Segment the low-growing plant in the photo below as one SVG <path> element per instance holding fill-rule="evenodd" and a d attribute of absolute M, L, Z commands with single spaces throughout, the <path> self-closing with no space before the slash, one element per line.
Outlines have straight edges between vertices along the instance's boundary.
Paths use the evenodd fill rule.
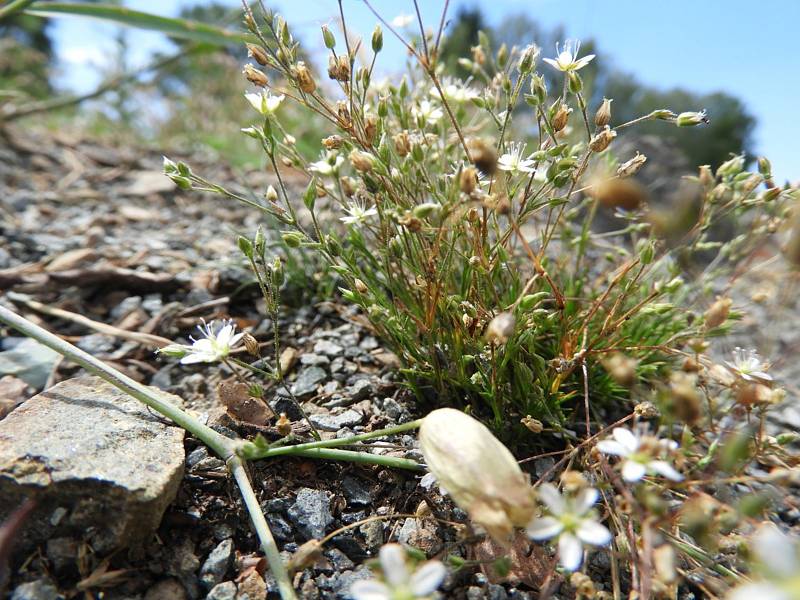
<path fill-rule="evenodd" d="M 665 127 L 702 126 L 708 119 L 704 111 L 676 113 L 667 108 L 615 125 L 610 98 L 592 107 L 579 72 L 593 57 L 580 55 L 578 43 L 568 42 L 540 68 L 558 70 L 564 82 L 557 90 L 548 89 L 540 72 L 539 47 L 494 49 L 486 35 L 463 62 L 472 74 L 466 82 L 445 77 L 436 57 L 443 32 L 420 30 L 418 39 L 407 40 L 384 22 L 417 60 L 407 73 L 393 82 L 374 80 L 374 66 L 383 46 L 383 29 L 376 27 L 368 44 L 346 35 L 341 43 L 327 26 L 321 32 L 329 53 L 326 78 L 299 57 L 299 46 L 282 18 L 268 11 L 258 17 L 246 8 L 246 25 L 261 43 L 248 45 L 254 63 L 245 66 L 245 76 L 257 89 L 247 97 L 262 118 L 242 132 L 258 140 L 278 178 L 277 191 L 264 201 L 246 200 L 284 224 L 278 234 L 286 245 L 315 253 L 341 283 L 341 296 L 360 306 L 381 338 L 399 357 L 409 386 L 432 404 L 466 406 L 508 434 L 508 423 L 539 423 L 557 429 L 583 422 L 587 430 L 601 408 L 621 405 L 693 353 L 689 343 L 725 330 L 728 314 L 717 322 L 702 318 L 713 282 L 752 253 L 775 231 L 790 195 L 772 182 L 769 163 L 761 159 L 758 171 L 747 171 L 745 157 L 735 156 L 713 172 L 707 167 L 678 185 L 672 206 L 657 206 L 633 176 L 647 164 L 642 154 L 617 158 L 612 154 L 615 138 L 641 122 L 662 121 Z M 297 103 L 331 127 L 320 143 L 319 157 L 301 155 L 280 117 L 284 102 Z M 744 226 L 732 239 L 717 241 L 710 235 L 711 226 L 730 214 Z M 166 172 L 185 187 L 209 184 L 185 165 L 170 163 Z M 308 183 L 299 206 L 299 194 L 281 173 L 288 168 L 302 171 Z M 593 221 L 601 210 L 614 217 L 617 229 L 602 234 L 593 231 Z"/>

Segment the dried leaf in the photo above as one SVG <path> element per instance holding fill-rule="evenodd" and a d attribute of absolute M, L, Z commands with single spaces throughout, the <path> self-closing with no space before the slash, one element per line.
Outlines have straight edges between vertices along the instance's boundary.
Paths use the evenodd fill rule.
<path fill-rule="evenodd" d="M 228 414 L 237 420 L 256 425 L 264 425 L 276 415 L 263 400 L 250 396 L 248 384 L 237 381 L 220 383 L 217 391 L 222 404 L 226 407 Z"/>

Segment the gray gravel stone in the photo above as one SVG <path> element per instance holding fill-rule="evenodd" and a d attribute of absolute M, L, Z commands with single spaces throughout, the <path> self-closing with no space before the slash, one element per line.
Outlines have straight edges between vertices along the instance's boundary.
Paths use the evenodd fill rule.
<path fill-rule="evenodd" d="M 57 600 L 58 596 L 57 590 L 52 584 L 45 580 L 39 580 L 22 584 L 15 588 L 11 596 L 10 600 Z"/>
<path fill-rule="evenodd" d="M 237 588 L 235 583 L 231 581 L 227 581 L 214 586 L 206 597 L 206 600 L 236 600 Z"/>
<path fill-rule="evenodd" d="M 334 520 L 329 508 L 329 498 L 326 492 L 309 488 L 302 488 L 298 491 L 295 503 L 289 509 L 288 514 L 290 519 L 307 539 L 324 537 L 327 528 Z"/>
<path fill-rule="evenodd" d="M 302 397 L 313 395 L 316 391 L 318 386 L 328 378 L 326 371 L 319 367 L 315 366 L 310 366 L 301 371 L 292 386 L 292 392 L 295 396 Z"/>
<path fill-rule="evenodd" d="M 351 427 L 360 424 L 363 420 L 364 416 L 359 412 L 355 410 L 347 410 L 337 415 L 321 413 L 309 415 L 309 418 L 316 428 L 325 431 L 337 431 L 345 427 Z"/>
<path fill-rule="evenodd" d="M 308 366 L 325 366 L 330 364 L 330 360 L 327 356 L 313 353 L 303 354 L 300 358 L 300 364 Z"/>
<path fill-rule="evenodd" d="M 372 500 L 368 487 L 360 480 L 354 477 L 347 476 L 342 479 L 341 485 L 344 496 L 350 506 L 366 506 L 370 504 Z"/>
<path fill-rule="evenodd" d="M 341 355 L 344 350 L 342 346 L 328 340 L 321 340 L 315 343 L 313 350 L 315 354 L 322 354 L 333 357 Z"/>
<path fill-rule="evenodd" d="M 373 387 L 371 382 L 367 379 L 359 379 L 352 384 L 347 390 L 353 402 L 359 401 L 368 397 L 373 393 Z"/>
<path fill-rule="evenodd" d="M 226 539 L 217 545 L 211 552 L 201 567 L 200 575 L 200 579 L 204 586 L 211 588 L 222 582 L 226 573 L 230 566 L 233 558 L 234 547 L 232 539 Z"/>
<path fill-rule="evenodd" d="M 35 388 L 40 389 L 44 386 L 56 362 L 61 357 L 58 353 L 32 339 L 26 338 L 10 350 L 0 352 L 0 376 L 7 375 L 13 375 Z"/>
<path fill-rule="evenodd" d="M 166 424 L 136 401 L 97 377 L 84 376 L 65 381 L 30 399 L 0 422 L 0 522 L 26 497 L 36 495 L 39 505 L 18 538 L 19 548 L 27 548 L 54 537 L 82 537 L 90 530 L 93 549 L 101 554 L 131 543 L 143 541 L 156 529 L 166 508 L 175 496 L 182 477 L 184 463 L 183 430 Z M 61 519 L 50 520 L 57 511 Z"/>

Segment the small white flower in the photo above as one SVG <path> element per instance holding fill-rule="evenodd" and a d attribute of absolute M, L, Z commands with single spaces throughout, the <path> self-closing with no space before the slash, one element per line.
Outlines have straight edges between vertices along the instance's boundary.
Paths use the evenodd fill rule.
<path fill-rule="evenodd" d="M 509 152 L 502 155 L 497 162 L 497 167 L 501 170 L 508 171 L 513 174 L 522 173 L 533 173 L 535 170 L 535 161 L 528 158 L 523 158 L 522 155 L 525 148 L 524 144 L 518 143 L 509 143 L 508 148 Z"/>
<path fill-rule="evenodd" d="M 546 482 L 539 487 L 539 497 L 549 509 L 550 515 L 536 518 L 527 527 L 527 535 L 537 541 L 558 537 L 559 562 L 566 570 L 575 571 L 581 566 L 583 555 L 583 544 L 595 546 L 604 546 L 610 543 L 612 536 L 609 530 L 595 519 L 592 509 L 599 496 L 599 492 L 594 488 L 588 487 L 581 490 L 574 496 L 562 496 L 555 486 Z"/>
<path fill-rule="evenodd" d="M 580 47 L 580 42 L 576 40 L 565 40 L 563 49 L 559 50 L 559 44 L 556 45 L 557 58 L 553 59 L 544 58 L 543 60 L 555 68 L 563 72 L 576 71 L 587 65 L 595 57 L 594 53 L 578 59 L 577 57 Z"/>
<path fill-rule="evenodd" d="M 432 125 L 434 124 L 443 117 L 443 110 L 428 100 L 422 100 L 419 105 L 412 108 L 412 114 L 416 120 L 422 120 L 425 125 Z"/>
<path fill-rule="evenodd" d="M 373 207 L 366 208 L 364 205 L 357 202 L 354 202 L 342 208 L 349 216 L 340 217 L 340 221 L 348 225 L 359 225 L 365 222 L 370 217 L 377 215 L 378 213 L 377 209 Z"/>
<path fill-rule="evenodd" d="M 406 562 L 406 552 L 400 544 L 387 544 L 380 549 L 379 556 L 380 564 L 383 576 L 383 582 L 374 579 L 357 581 L 350 587 L 350 596 L 355 600 L 410 600 L 414 598 L 424 598 L 430 596 L 442 583 L 446 574 L 446 568 L 441 562 L 433 560 L 420 565 L 413 573 L 409 572 Z"/>
<path fill-rule="evenodd" d="M 760 527 L 752 541 L 752 548 L 764 579 L 737 587 L 727 596 L 725 600 L 797 600 L 800 583 L 800 558 L 798 554 L 798 544 L 794 539 L 783 533 L 773 523 L 766 523 Z"/>
<path fill-rule="evenodd" d="M 326 158 L 309 164 L 309 170 L 318 173 L 323 176 L 335 176 L 344 162 L 344 158 L 336 154 L 335 158 L 329 154 Z"/>
<path fill-rule="evenodd" d="M 651 436 L 638 435 L 625 428 L 617 427 L 611 432 L 615 440 L 604 440 L 597 443 L 597 448 L 604 453 L 625 458 L 622 464 L 622 478 L 628 482 L 639 482 L 647 473 L 654 473 L 674 481 L 681 481 L 684 477 L 668 462 L 659 457 L 665 451 L 674 451 L 678 446 L 673 440 L 660 440 Z"/>
<path fill-rule="evenodd" d="M 263 91 L 256 93 L 246 93 L 245 97 L 255 110 L 264 116 L 272 116 L 285 98 L 283 94 L 275 96 Z"/>
<path fill-rule="evenodd" d="M 204 323 L 198 327 L 203 335 L 201 339 L 190 338 L 193 342 L 191 346 L 180 346 L 187 352 L 180 360 L 180 364 L 209 363 L 216 362 L 227 357 L 230 352 L 241 340 L 244 334 L 235 332 L 236 327 L 232 320 L 222 321 L 221 327 L 216 328 L 214 320 L 209 324 Z M 171 350 L 175 348 L 166 347 Z"/>
<path fill-rule="evenodd" d="M 725 361 L 725 363 L 732 371 L 743 379 L 752 382 L 758 381 L 765 382 L 769 382 L 773 380 L 772 376 L 765 372 L 768 366 L 760 357 L 756 350 L 748 350 L 736 347 L 733 353 L 734 361 Z"/>
<path fill-rule="evenodd" d="M 391 23 L 393 27 L 400 28 L 406 27 L 412 23 L 414 19 L 413 15 L 401 13 L 392 19 Z"/>
<path fill-rule="evenodd" d="M 479 97 L 479 92 L 473 88 L 469 87 L 463 81 L 452 79 L 444 79 L 440 84 L 445 97 L 449 100 L 460 104 L 470 101 Z M 432 87 L 430 93 L 432 97 L 441 98 L 441 95 L 436 87 Z"/>

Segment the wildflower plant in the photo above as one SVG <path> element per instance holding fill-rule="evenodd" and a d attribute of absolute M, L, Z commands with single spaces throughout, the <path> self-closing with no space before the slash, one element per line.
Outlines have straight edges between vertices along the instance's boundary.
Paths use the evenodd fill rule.
<path fill-rule="evenodd" d="M 255 62 L 244 71 L 257 90 L 246 97 L 264 118 L 245 130 L 259 141 L 280 183 L 276 200 L 256 205 L 283 224 L 277 235 L 316 255 L 338 281 L 343 298 L 360 306 L 385 344 L 399 356 L 408 384 L 421 398 L 471 407 L 499 430 L 527 415 L 558 428 L 576 418 L 588 423 L 602 407 L 624 402 L 632 385 L 650 383 L 673 367 L 689 340 L 708 334 L 688 303 L 702 297 L 704 282 L 685 275 L 686 260 L 703 252 L 715 253 L 707 277 L 715 277 L 772 232 L 787 195 L 766 174 L 746 172 L 742 158 L 731 159 L 714 173 L 704 167 L 677 213 L 662 214 L 637 192 L 619 215 L 620 229 L 601 236 L 591 230 L 597 211 L 619 209 L 620 186 L 645 165 L 646 156 L 614 157 L 614 139 L 639 122 L 659 120 L 666 126 L 702 125 L 707 117 L 702 111 L 677 113 L 665 108 L 625 123 L 613 123 L 610 98 L 592 112 L 579 72 L 595 57 L 581 56 L 578 42 L 567 42 L 546 63 L 563 74 L 563 86 L 551 91 L 538 70 L 539 47 L 493 49 L 487 36 L 481 36 L 480 51 L 490 59 L 482 65 L 471 61 L 471 76 L 464 82 L 448 76 L 436 60 L 442 32 L 421 31 L 419 39 L 409 41 L 389 23 L 382 24 L 406 44 L 417 64 L 393 83 L 375 81 L 374 68 L 383 47 L 384 29 L 378 25 L 368 40 L 355 42 L 324 27 L 322 38 L 329 53 L 327 74 L 318 74 L 302 56 L 285 20 L 268 11 L 260 17 L 248 12 L 247 25 L 260 42 L 250 46 Z M 317 156 L 306 156 L 286 140 L 279 109 L 288 103 L 327 124 Z M 749 234 L 724 243 L 709 240 L 708 225 L 731 212 L 752 222 Z M 287 165 L 306 173 L 308 184 L 300 208 L 280 174 Z M 629 382 L 619 383 L 603 365 L 612 353 L 630 357 L 634 366 Z M 501 313 L 511 314 L 515 325 L 501 344 L 487 336 L 491 321 Z M 184 186 L 203 180 L 172 165 L 167 172 Z M 345 227 L 335 228 L 326 215 L 333 214 Z"/>

